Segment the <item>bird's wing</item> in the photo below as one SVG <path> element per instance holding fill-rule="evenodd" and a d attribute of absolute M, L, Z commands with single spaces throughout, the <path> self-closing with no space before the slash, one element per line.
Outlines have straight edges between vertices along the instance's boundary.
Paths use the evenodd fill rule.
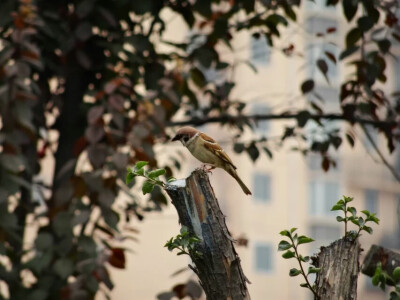
<path fill-rule="evenodd" d="M 234 169 L 238 169 L 237 168 L 233 163 L 229 156 L 226 153 L 216 141 L 207 135 L 203 133 L 200 133 L 199 136 L 205 141 L 204 146 L 210 150 L 211 151 L 212 151 L 219 157 L 224 161 L 231 165 Z"/>

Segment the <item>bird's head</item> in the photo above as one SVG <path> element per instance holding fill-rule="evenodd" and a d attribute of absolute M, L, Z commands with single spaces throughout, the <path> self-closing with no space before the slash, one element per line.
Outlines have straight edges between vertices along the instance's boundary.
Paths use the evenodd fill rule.
<path fill-rule="evenodd" d="M 187 146 L 190 142 L 199 132 L 198 130 L 192 127 L 186 126 L 179 129 L 176 134 L 172 139 L 172 141 L 176 141 L 179 140 L 185 146 Z"/>

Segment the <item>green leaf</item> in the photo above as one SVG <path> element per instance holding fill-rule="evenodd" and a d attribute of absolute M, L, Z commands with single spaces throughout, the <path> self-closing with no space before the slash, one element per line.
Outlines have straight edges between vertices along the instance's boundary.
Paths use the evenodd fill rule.
<path fill-rule="evenodd" d="M 189 232 L 188 228 L 186 226 L 182 226 L 180 230 L 180 232 L 182 235 Z"/>
<path fill-rule="evenodd" d="M 252 142 L 247 148 L 246 150 L 248 154 L 254 163 L 257 160 L 260 154 L 260 153 L 257 147 L 255 142 Z"/>
<path fill-rule="evenodd" d="M 284 236 L 289 237 L 291 236 L 288 230 L 284 230 L 280 232 L 280 235 Z"/>
<path fill-rule="evenodd" d="M 296 231 L 297 229 L 298 228 L 294 228 L 294 227 L 290 229 L 290 233 L 292 233 Z"/>
<path fill-rule="evenodd" d="M 314 241 L 312 238 L 308 237 L 303 235 L 304 236 L 300 236 L 298 239 L 298 241 L 297 245 L 308 243 L 310 243 Z"/>
<path fill-rule="evenodd" d="M 400 266 L 399 266 L 395 268 L 393 272 L 393 279 L 396 281 L 400 281 Z"/>
<path fill-rule="evenodd" d="M 166 170 L 164 169 L 158 169 L 154 170 L 148 173 L 148 177 L 153 179 L 160 176 L 165 174 L 166 172 Z"/>
<path fill-rule="evenodd" d="M 278 246 L 278 251 L 282 251 L 287 250 L 293 247 L 294 246 L 290 243 L 286 241 L 282 240 L 282 242 L 281 240 Z"/>
<path fill-rule="evenodd" d="M 348 22 L 350 22 L 356 14 L 358 6 L 358 0 L 344 0 L 342 1 L 343 11 L 345 16 Z"/>
<path fill-rule="evenodd" d="M 142 176 L 146 175 L 145 174 L 145 172 L 144 168 L 141 168 L 135 171 L 135 175 Z"/>
<path fill-rule="evenodd" d="M 371 215 L 371 213 L 367 210 L 362 210 L 361 212 L 367 216 L 367 217 Z"/>
<path fill-rule="evenodd" d="M 306 274 L 312 274 L 320 272 L 321 268 L 312 267 L 310 266 L 308 270 L 308 273 Z"/>
<path fill-rule="evenodd" d="M 353 201 L 355 199 L 352 197 L 343 196 L 343 199 L 345 203 L 348 203 Z"/>
<path fill-rule="evenodd" d="M 301 86 L 301 90 L 303 94 L 305 94 L 310 92 L 314 89 L 315 83 L 314 85 L 314 80 L 310 79 L 305 81 L 304 81 Z"/>
<path fill-rule="evenodd" d="M 358 226 L 360 226 L 358 219 L 353 217 L 350 217 L 349 220 L 354 224 Z"/>
<path fill-rule="evenodd" d="M 357 27 L 349 31 L 347 35 L 346 36 L 346 48 L 349 48 L 355 45 L 357 42 L 362 36 L 362 31 Z"/>
<path fill-rule="evenodd" d="M 328 82 L 329 82 L 329 78 L 327 77 L 328 69 L 328 65 L 324 59 L 318 59 L 317 62 L 317 66 L 318 68 L 322 73 L 327 81 Z"/>
<path fill-rule="evenodd" d="M 295 257 L 295 252 L 288 250 L 286 252 L 282 254 L 282 257 L 286 259 L 289 259 Z"/>
<path fill-rule="evenodd" d="M 301 275 L 301 270 L 295 268 L 291 268 L 293 269 L 290 269 L 289 274 L 289 276 L 294 277 L 299 275 L 300 273 Z"/>
<path fill-rule="evenodd" d="M 355 45 L 354 46 L 348 47 L 343 51 L 342 52 L 339 57 L 340 60 L 342 60 L 358 51 L 360 47 Z M 352 137 L 353 142 L 352 145 L 354 145 L 354 140 Z"/>
<path fill-rule="evenodd" d="M 191 78 L 196 85 L 201 88 L 205 86 L 207 83 L 206 79 L 203 73 L 197 68 L 192 68 L 190 72 Z"/>
<path fill-rule="evenodd" d="M 304 262 L 308 262 L 310 260 L 310 256 L 307 256 L 303 257 L 301 256 L 303 263 Z"/>
<path fill-rule="evenodd" d="M 363 228 L 362 229 L 370 234 L 372 234 L 373 230 L 371 227 L 367 226 L 363 226 Z"/>
<path fill-rule="evenodd" d="M 355 207 L 348 207 L 347 210 L 349 212 L 355 217 L 357 212 Z"/>
<path fill-rule="evenodd" d="M 337 216 L 336 218 L 337 222 L 341 222 L 345 221 L 345 218 L 341 217 L 342 216 Z"/>
<path fill-rule="evenodd" d="M 134 174 L 130 172 L 129 172 L 126 177 L 126 184 L 129 185 L 132 181 L 135 176 L 135 174 Z"/>
<path fill-rule="evenodd" d="M 358 17 L 357 24 L 358 22 L 358 27 L 364 32 L 366 32 L 371 29 L 374 25 L 374 21 L 368 16 L 363 16 L 359 18 Z"/>
<path fill-rule="evenodd" d="M 388 53 L 390 49 L 391 43 L 388 39 L 383 39 L 378 41 L 377 40 L 377 44 L 379 48 L 382 53 Z"/>
<path fill-rule="evenodd" d="M 273 157 L 273 154 L 272 153 L 269 149 L 268 147 L 263 147 L 264 152 L 265 152 L 270 159 L 274 158 Z"/>
<path fill-rule="evenodd" d="M 304 127 L 308 121 L 311 117 L 310 111 L 304 110 L 298 113 L 296 118 L 298 123 L 299 128 L 300 127 Z"/>
<path fill-rule="evenodd" d="M 301 283 L 300 286 L 304 288 L 309 288 L 308 284 L 306 283 Z"/>
<path fill-rule="evenodd" d="M 65 279 L 72 274 L 74 270 L 74 266 L 73 262 L 69 259 L 65 258 L 63 258 L 58 260 L 54 263 L 53 268 L 54 272 L 63 279 Z"/>
<path fill-rule="evenodd" d="M 334 205 L 331 209 L 331 211 L 335 211 L 342 210 L 343 212 L 344 208 L 344 205 L 340 204 L 338 204 Z"/>
<path fill-rule="evenodd" d="M 46 232 L 42 232 L 41 234 L 40 232 L 35 241 L 35 245 L 37 250 L 45 250 L 49 248 L 53 245 L 54 241 L 52 236 L 51 234 Z"/>
<path fill-rule="evenodd" d="M 380 273 L 375 273 L 373 277 L 372 278 L 372 283 L 375 287 L 376 286 L 378 285 L 380 280 L 379 281 L 380 277 Z"/>
<path fill-rule="evenodd" d="M 145 166 L 149 164 L 148 163 L 147 161 L 140 161 L 136 163 L 135 167 L 137 170 L 141 169 Z"/>

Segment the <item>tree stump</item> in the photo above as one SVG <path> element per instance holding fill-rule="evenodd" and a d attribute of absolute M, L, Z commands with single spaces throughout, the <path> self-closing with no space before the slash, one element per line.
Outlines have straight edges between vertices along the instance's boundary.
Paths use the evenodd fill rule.
<path fill-rule="evenodd" d="M 219 205 L 209 181 L 207 173 L 203 170 L 197 169 L 185 180 L 177 180 L 167 185 L 166 190 L 178 212 L 180 223 L 188 228 L 189 232 L 202 239 L 196 246 L 196 250 L 203 255 L 196 255 L 190 256 L 195 266 L 195 267 L 190 266 L 198 276 L 208 300 L 225 300 L 230 299 L 235 300 L 250 299 L 249 293 L 246 284 L 248 281 L 243 272 L 241 267 L 240 260 L 236 252 L 233 244 L 233 240 L 226 225 L 224 216 L 220 209 Z"/>
<path fill-rule="evenodd" d="M 317 295 L 316 299 L 331 300 L 353 300 L 357 298 L 357 281 L 360 268 L 359 263 L 359 257 L 361 252 L 361 248 L 357 238 L 356 240 L 347 237 L 345 237 L 336 241 L 327 247 L 321 247 L 321 252 L 315 257 L 313 257 L 313 265 L 322 269 L 317 275 L 315 283 L 315 290 Z"/>
<path fill-rule="evenodd" d="M 386 271 L 389 275 L 392 275 L 395 268 L 400 265 L 400 254 L 398 253 L 377 245 L 372 245 L 367 254 L 364 260 L 362 268 L 362 273 L 368 276 L 373 277 L 378 264 L 380 261 L 382 268 L 382 270 Z M 394 284 L 388 280 L 387 284 L 390 285 Z"/>

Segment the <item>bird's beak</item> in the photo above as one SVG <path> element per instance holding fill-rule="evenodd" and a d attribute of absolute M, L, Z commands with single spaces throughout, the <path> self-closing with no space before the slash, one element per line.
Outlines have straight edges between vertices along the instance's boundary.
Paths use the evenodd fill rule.
<path fill-rule="evenodd" d="M 180 136 L 179 135 L 175 135 L 172 139 L 171 141 L 176 141 L 180 139 Z"/>

